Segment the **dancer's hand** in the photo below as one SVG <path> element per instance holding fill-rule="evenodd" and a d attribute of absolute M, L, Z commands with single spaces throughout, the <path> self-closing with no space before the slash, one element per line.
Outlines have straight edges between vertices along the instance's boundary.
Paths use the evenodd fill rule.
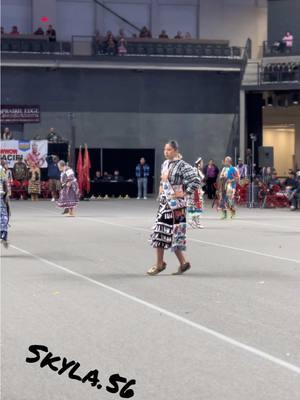
<path fill-rule="evenodd" d="M 168 181 L 168 173 L 163 173 L 161 176 L 161 180 L 164 182 Z"/>
<path fill-rule="evenodd" d="M 178 191 L 174 193 L 174 197 L 177 198 L 183 198 L 185 195 L 186 194 L 182 191 Z"/>

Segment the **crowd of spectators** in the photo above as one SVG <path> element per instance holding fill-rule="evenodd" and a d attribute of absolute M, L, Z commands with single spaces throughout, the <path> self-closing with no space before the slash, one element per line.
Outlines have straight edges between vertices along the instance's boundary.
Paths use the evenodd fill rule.
<path fill-rule="evenodd" d="M 114 170 L 113 174 L 111 174 L 106 171 L 103 172 L 103 175 L 101 171 L 96 171 L 95 176 L 93 180 L 93 182 L 124 182 L 125 180 L 125 179 L 121 174 L 120 176 L 120 171 L 116 169 L 117 170 Z"/>
<path fill-rule="evenodd" d="M 114 35 L 111 31 L 107 31 L 105 37 L 101 36 L 99 31 L 95 32 L 96 53 L 101 54 L 115 55 L 117 54 L 122 55 L 127 53 L 127 42 L 130 38 L 126 35 L 123 29 L 120 29 L 117 35 Z M 131 38 L 153 38 L 151 31 L 145 26 L 140 31 L 139 35 L 133 34 Z M 173 39 L 181 40 L 186 39 L 192 39 L 192 35 L 188 32 L 184 34 L 179 30 Z M 172 39 L 165 30 L 162 30 L 158 37 L 160 39 Z"/>
<path fill-rule="evenodd" d="M 47 134 L 43 137 L 42 135 L 38 134 L 36 134 L 33 138 L 33 140 L 47 140 L 51 143 L 67 143 L 68 141 L 67 139 L 60 135 L 56 132 L 55 128 L 51 127 L 49 130 L 48 134 Z M 14 136 L 12 132 L 9 127 L 5 127 L 3 131 L 2 133 L 1 131 L 1 140 L 13 140 Z"/>
<path fill-rule="evenodd" d="M 56 42 L 56 31 L 53 27 L 52 25 L 49 25 L 46 31 L 42 27 L 38 27 L 33 33 L 33 35 L 42 36 L 43 36 L 47 37 L 50 42 Z M 11 31 L 6 33 L 4 27 L 1 27 L 1 35 L 8 35 L 17 36 L 21 34 L 17 26 L 12 26 Z"/>
<path fill-rule="evenodd" d="M 290 206 L 291 210 L 294 210 L 300 207 L 300 169 L 294 171 L 290 169 L 288 172 L 288 177 L 278 177 L 276 170 L 273 168 L 268 167 L 262 168 L 258 171 L 254 171 L 254 176 L 251 177 L 251 159 L 244 163 L 242 159 L 238 159 L 236 167 L 239 173 L 239 182 L 238 186 L 239 190 L 237 195 L 238 199 L 241 203 L 246 203 L 248 190 L 251 178 L 253 178 L 255 187 L 257 188 L 257 193 L 262 207 L 270 206 L 273 207 Z M 208 164 L 201 167 L 204 177 L 204 191 L 208 199 L 214 200 L 217 196 L 218 182 L 219 172 L 220 170 L 213 160 L 209 160 Z"/>

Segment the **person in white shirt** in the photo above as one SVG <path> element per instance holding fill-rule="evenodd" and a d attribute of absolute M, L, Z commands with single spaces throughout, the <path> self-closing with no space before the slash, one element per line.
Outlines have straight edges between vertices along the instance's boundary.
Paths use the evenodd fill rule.
<path fill-rule="evenodd" d="M 293 45 L 293 41 L 294 37 L 293 36 L 290 32 L 286 32 L 285 36 L 282 39 L 282 41 L 285 45 L 286 50 L 290 51 L 292 49 Z"/>

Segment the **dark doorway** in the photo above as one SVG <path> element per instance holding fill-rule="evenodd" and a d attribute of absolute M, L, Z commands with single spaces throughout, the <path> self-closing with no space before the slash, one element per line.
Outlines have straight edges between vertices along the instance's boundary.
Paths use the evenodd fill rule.
<path fill-rule="evenodd" d="M 103 149 L 103 172 L 106 171 L 111 175 L 115 170 L 119 170 L 121 176 L 127 179 L 135 178 L 135 170 L 136 166 L 139 162 L 141 157 L 145 158 L 147 163 L 150 167 L 150 177 L 148 181 L 148 192 L 153 194 L 153 181 L 155 161 L 155 149 Z"/>

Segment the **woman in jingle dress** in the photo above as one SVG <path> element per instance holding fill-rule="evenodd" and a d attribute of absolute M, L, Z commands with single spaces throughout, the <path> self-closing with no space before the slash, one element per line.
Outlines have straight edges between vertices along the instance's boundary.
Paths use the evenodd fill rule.
<path fill-rule="evenodd" d="M 78 185 L 77 180 L 73 171 L 70 167 L 68 167 L 64 161 L 59 161 L 58 166 L 61 173 L 61 183 L 62 189 L 60 190 L 60 194 L 59 198 L 57 202 L 57 206 L 61 208 L 68 211 L 63 213 L 74 218 L 75 214 L 75 208 L 79 201 L 79 189 Z"/>
<path fill-rule="evenodd" d="M 164 148 L 164 153 L 166 160 L 162 166 L 162 170 L 160 187 L 159 206 L 156 222 L 151 237 L 151 246 L 156 249 L 157 263 L 146 272 L 150 275 L 155 275 L 161 272 L 166 268 L 166 264 L 164 260 L 164 251 L 170 249 L 174 252 L 178 259 L 180 264 L 176 274 L 181 274 L 191 268 L 190 264 L 186 259 L 183 253 L 186 249 L 186 196 L 191 195 L 200 187 L 200 180 L 192 166 L 187 163 L 178 156 L 178 145 L 176 141 L 169 141 Z"/>
<path fill-rule="evenodd" d="M 31 200 L 34 201 L 38 200 L 38 196 L 40 195 L 41 191 L 41 177 L 40 168 L 36 165 L 34 164 L 30 166 L 29 173 L 28 192 L 31 196 Z"/>
<path fill-rule="evenodd" d="M 204 184 L 205 177 L 202 171 L 203 161 L 201 157 L 196 160 L 194 169 L 200 180 L 200 185 L 198 189 L 192 195 L 187 197 L 187 218 L 189 225 L 193 228 L 203 229 L 205 227 L 201 223 L 201 217 L 203 212 L 204 204 L 204 192 L 202 188 Z"/>
<path fill-rule="evenodd" d="M 0 214 L 1 236 L 1 242 L 6 249 L 8 246 L 8 227 L 10 211 L 9 212 L 8 193 L 8 185 L 7 181 L 6 172 L 4 168 L 0 164 Z"/>

